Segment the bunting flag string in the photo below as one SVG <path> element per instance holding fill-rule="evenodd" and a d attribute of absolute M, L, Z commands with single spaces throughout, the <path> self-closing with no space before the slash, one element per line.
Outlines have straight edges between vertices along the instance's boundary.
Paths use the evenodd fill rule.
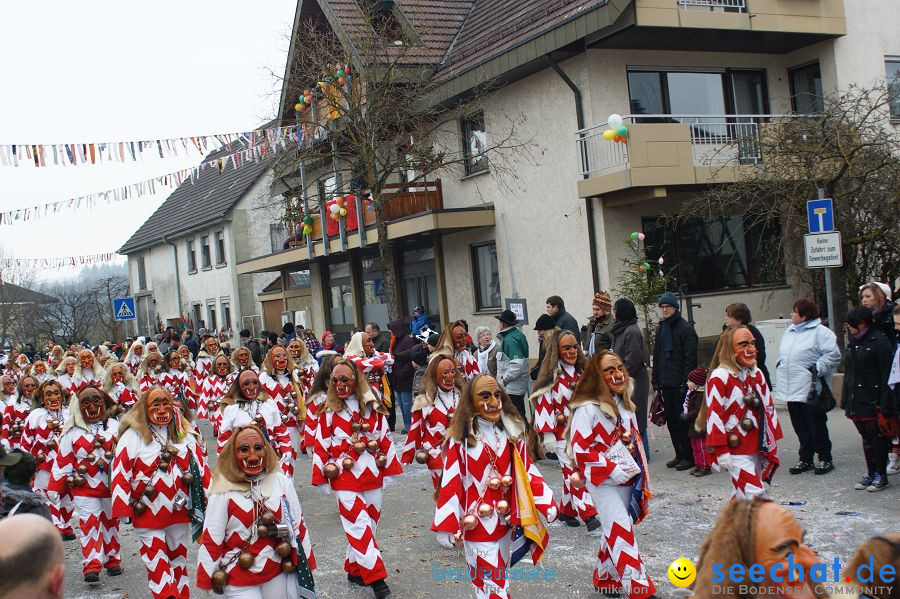
<path fill-rule="evenodd" d="M 90 266 L 96 264 L 112 262 L 116 259 L 117 254 L 113 252 L 86 255 L 63 257 L 41 258 L 6 258 L 0 259 L 0 266 L 6 269 L 16 268 L 18 269 L 29 268 L 33 268 L 57 270 L 64 268 L 83 266 Z"/>
<path fill-rule="evenodd" d="M 109 203 L 122 201 L 173 190 L 186 181 L 193 182 L 212 171 L 220 174 L 228 168 L 237 169 L 250 162 L 257 162 L 287 148 L 289 144 L 309 142 L 322 136 L 323 132 L 320 127 L 305 137 L 301 127 L 287 127 L 288 135 L 278 135 L 275 129 L 265 130 L 264 136 L 267 141 L 261 143 L 255 138 L 242 149 L 202 162 L 196 166 L 127 185 L 95 193 L 8 211 L 0 211 L 0 225 L 11 225 L 19 222 L 30 221 L 49 215 L 56 214 L 65 209 L 77 210 L 82 208 L 91 209 L 101 202 Z"/>
<path fill-rule="evenodd" d="M 204 155 L 222 148 L 232 149 L 238 143 L 246 149 L 251 149 L 274 145 L 295 135 L 295 126 L 284 126 L 258 129 L 253 131 L 146 140 L 45 144 L 0 144 L 0 167 L 13 167 L 32 166 L 37 167 L 58 166 L 62 167 L 116 163 L 139 162 L 150 156 L 165 158 L 186 156 L 195 150 Z"/>

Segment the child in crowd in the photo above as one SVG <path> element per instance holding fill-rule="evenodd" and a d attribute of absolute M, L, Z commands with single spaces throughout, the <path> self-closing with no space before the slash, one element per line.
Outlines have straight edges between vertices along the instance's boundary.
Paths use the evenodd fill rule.
<path fill-rule="evenodd" d="M 695 467 L 690 473 L 695 476 L 705 476 L 711 474 L 711 467 L 707 456 L 705 439 L 706 435 L 705 417 L 699 420 L 703 421 L 698 424 L 698 416 L 703 406 L 705 406 L 704 391 L 708 373 L 706 369 L 701 367 L 693 370 L 688 374 L 687 391 L 684 403 L 684 411 L 681 417 L 688 423 L 688 433 L 693 453 Z"/>

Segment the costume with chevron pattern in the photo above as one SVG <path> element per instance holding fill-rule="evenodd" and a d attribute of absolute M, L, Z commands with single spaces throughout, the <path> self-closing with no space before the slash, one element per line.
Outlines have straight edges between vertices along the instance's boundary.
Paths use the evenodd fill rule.
<path fill-rule="evenodd" d="M 16 449 L 22 448 L 22 437 L 26 418 L 27 419 L 31 406 L 29 401 L 20 401 L 19 396 L 13 396 L 12 400 L 4 406 L 2 417 L 2 429 L 0 429 L 0 442 L 7 452 Z M 16 425 L 20 428 L 15 429 Z"/>
<path fill-rule="evenodd" d="M 234 429 L 241 426 L 257 423 L 280 457 L 282 469 L 289 477 L 293 477 L 293 464 L 296 457 L 293 451 L 290 437 L 283 423 L 280 410 L 272 399 L 261 392 L 257 399 L 252 401 L 240 400 L 224 407 L 219 426 L 219 434 L 217 438 L 217 453 L 221 453 L 225 444 L 231 436 Z M 262 422 L 257 422 L 256 415 L 261 416 Z"/>
<path fill-rule="evenodd" d="M 318 424 L 318 416 L 326 399 L 326 392 L 318 392 L 308 396 L 306 406 L 306 416 L 304 430 L 304 445 L 312 450 L 315 446 L 315 441 Z"/>
<path fill-rule="evenodd" d="M 765 494 L 764 482 L 770 482 L 778 466 L 777 443 L 782 437 L 782 432 L 778 421 L 770 391 L 761 370 L 755 367 L 751 369 L 741 368 L 735 370 L 724 367 L 715 368 L 710 374 L 706 384 L 707 430 L 706 445 L 714 450 L 711 461 L 715 468 L 720 469 L 719 458 L 724 454 L 730 454 L 732 464 L 730 470 L 733 486 L 733 498 L 746 499 Z M 744 399 L 748 395 L 758 400 L 756 407 Z"/>
<path fill-rule="evenodd" d="M 632 599 L 645 598 L 655 593 L 655 587 L 647 572 L 636 542 L 633 526 L 646 515 L 646 501 L 649 497 L 646 463 L 643 459 L 635 459 L 642 472 L 617 485 L 611 476 L 620 467 L 605 455 L 614 446 L 621 443 L 630 449 L 633 456 L 643 451 L 634 410 L 618 395 L 604 401 L 588 399 L 572 403 L 573 412 L 568 432 L 569 450 L 578 468 L 583 470 L 586 486 L 593 498 L 603 531 L 593 574 L 593 586 L 602 591 L 618 592 L 623 591 Z M 636 494 L 645 496 L 635 499 Z"/>
<path fill-rule="evenodd" d="M 503 415 L 502 427 L 477 417 L 473 424 L 474 444 L 450 438 L 446 446 L 441 483 L 432 527 L 434 531 L 462 535 L 470 577 L 475 588 L 477 599 L 505 599 L 509 597 L 507 568 L 510 564 L 510 544 L 516 527 L 521 521 L 515 489 L 517 485 L 513 453 L 517 452 L 525 467 L 531 492 L 537 509 L 546 517 L 550 508 L 557 509 L 552 492 L 527 454 L 522 426 Z M 477 522 L 471 530 L 462 531 L 463 518 L 468 514 L 476 514 L 480 504 L 485 503 L 493 507 L 501 500 L 509 501 L 510 510 L 507 516 L 499 515 L 494 508 L 488 517 L 476 517 Z M 492 488 L 490 480 L 505 475 L 513 477 L 512 486 Z"/>
<path fill-rule="evenodd" d="M 213 372 L 204 378 L 200 388 L 200 396 L 198 402 L 198 408 L 197 417 L 200 419 L 206 419 L 213 423 L 214 429 L 214 435 L 218 437 L 218 424 L 216 414 L 220 414 L 218 407 L 219 401 L 225 394 L 230 384 L 229 375 L 222 377 Z"/>
<path fill-rule="evenodd" d="M 433 398 L 429 398 L 427 393 L 417 396 L 412 407 L 412 422 L 401 459 L 402 464 L 410 464 L 419 450 L 425 451 L 429 455 L 425 466 L 431 471 L 434 490 L 439 490 L 443 467 L 443 457 L 442 450 L 447 428 L 458 404 L 460 394 L 457 388 L 446 391 L 436 386 Z"/>
<path fill-rule="evenodd" d="M 302 437 L 302 433 L 298 419 L 298 415 L 291 410 L 292 405 L 298 405 L 303 398 L 297 396 L 300 391 L 299 383 L 296 382 L 292 374 L 282 371 L 276 371 L 271 373 L 264 371 L 259 374 L 260 384 L 266 393 L 275 403 L 280 413 L 282 422 L 290 439 L 290 446 L 294 456 L 299 454 Z"/>
<path fill-rule="evenodd" d="M 387 353 L 375 351 L 371 356 L 345 354 L 346 358 L 354 362 L 360 371 L 366 378 L 371 390 L 375 395 L 379 402 L 383 401 L 385 393 L 383 386 L 383 377 L 390 372 L 394 361 L 392 356 Z"/>
<path fill-rule="evenodd" d="M 109 394 L 110 396 L 116 404 L 130 410 L 137 400 L 137 394 L 134 389 L 123 384 L 118 384 L 111 387 Z"/>
<path fill-rule="evenodd" d="M 210 476 L 203 451 L 197 440 L 197 434 L 189 424 L 181 424 L 185 431 L 183 438 L 174 438 L 170 435 L 171 427 L 149 424 L 144 414 L 136 414 L 143 408 L 141 402 L 122 419 L 122 432 L 116 448 L 113 466 L 113 517 L 129 517 L 142 544 L 140 554 L 147 569 L 149 586 L 152 596 L 156 599 L 171 597 L 182 599 L 189 597 L 189 583 L 187 569 L 187 545 L 190 535 L 189 512 L 181 503 L 189 496 L 190 489 L 182 477 L 190 471 L 190 460 L 194 461 L 201 473 L 203 487 L 208 488 Z M 147 507 L 143 513 L 137 513 L 131 505 L 138 500 Z M 161 453 L 167 449 L 171 450 L 168 465 L 161 463 Z M 145 493 L 149 486 L 156 490 L 151 498 Z"/>
<path fill-rule="evenodd" d="M 62 534 L 73 534 L 72 524 L 73 510 L 72 495 L 68 492 L 60 493 L 48 492 L 51 471 L 57 453 L 61 426 L 70 415 L 67 406 L 52 412 L 42 407 L 32 410 L 26 419 L 23 431 L 21 448 L 34 456 L 38 463 L 33 489 L 47 496 L 50 513 L 54 524 Z M 58 427 L 50 427 L 47 422 L 52 419 L 58 423 Z"/>
<path fill-rule="evenodd" d="M 576 470 L 572 461 L 566 454 L 565 425 L 557 420 L 558 415 L 564 416 L 567 422 L 570 417 L 569 401 L 580 374 L 574 366 L 559 360 L 555 371 L 556 375 L 548 387 L 536 390 L 532 395 L 532 401 L 534 405 L 534 430 L 540 434 L 549 433 L 556 437 L 557 449 L 556 454 L 560 463 L 563 479 L 563 489 L 560 506 L 560 514 L 569 517 L 579 517 L 584 521 L 597 514 L 590 494 L 585 487 L 574 489 L 570 483 L 570 478 Z"/>
<path fill-rule="evenodd" d="M 313 457 L 312 485 L 328 485 L 336 492 L 341 520 L 348 543 L 344 565 L 347 575 L 360 577 L 367 586 L 388 576 L 376 538 L 377 523 L 381 513 L 382 495 L 386 477 L 402 474 L 402 470 L 384 413 L 385 409 L 365 385 L 365 380 L 359 380 L 355 389 L 365 398 L 364 406 L 360 406 L 356 396 L 351 394 L 344 402 L 330 390 L 319 414 Z M 338 476 L 332 480 L 326 479 L 325 470 L 328 463 L 336 463 L 340 469 Z M 358 453 L 353 448 L 354 442 L 371 443 L 371 449 L 367 448 Z M 352 467 L 346 470 L 341 465 L 344 458 L 353 459 Z M 384 467 L 379 467 L 375 454 L 384 457 Z"/>
<path fill-rule="evenodd" d="M 120 565 L 119 519 L 112 517 L 111 491 L 109 484 L 112 461 L 106 459 L 104 453 L 114 451 L 119 424 L 116 419 L 110 418 L 103 422 L 88 424 L 81 421 L 85 428 L 79 425 L 73 426 L 64 431 L 59 442 L 59 447 L 54 460 L 48 489 L 61 494 L 70 492 L 78 512 L 83 558 L 83 573 L 100 572 L 102 568 L 111 569 Z M 69 487 L 66 477 L 79 475 L 84 478 L 84 485 Z"/>

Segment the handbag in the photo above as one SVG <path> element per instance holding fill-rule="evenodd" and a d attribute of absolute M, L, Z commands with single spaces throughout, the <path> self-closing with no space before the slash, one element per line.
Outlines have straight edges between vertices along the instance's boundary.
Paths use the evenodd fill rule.
<path fill-rule="evenodd" d="M 621 468 L 629 477 L 633 477 L 641 472 L 640 468 L 631 453 L 626 447 L 623 442 L 619 440 L 604 452 L 606 459 L 614 463 Z"/>
<path fill-rule="evenodd" d="M 654 392 L 654 393 L 649 410 L 649 420 L 656 426 L 661 427 L 666 425 L 665 407 L 662 398 L 662 392 L 658 390 Z"/>
<path fill-rule="evenodd" d="M 817 392 L 815 384 L 811 384 L 811 388 L 809 393 L 808 402 L 826 413 L 832 410 L 836 405 L 836 400 L 829 386 L 823 377 L 818 377 L 820 390 Z"/>

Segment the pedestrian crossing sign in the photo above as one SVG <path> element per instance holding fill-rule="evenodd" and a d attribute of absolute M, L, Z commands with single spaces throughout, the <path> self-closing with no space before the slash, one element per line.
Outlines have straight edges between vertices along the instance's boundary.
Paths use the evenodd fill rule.
<path fill-rule="evenodd" d="M 124 298 L 117 298 L 113 299 L 113 312 L 115 320 L 133 320 L 136 318 L 135 309 L 135 302 L 133 297 L 128 297 Z"/>

